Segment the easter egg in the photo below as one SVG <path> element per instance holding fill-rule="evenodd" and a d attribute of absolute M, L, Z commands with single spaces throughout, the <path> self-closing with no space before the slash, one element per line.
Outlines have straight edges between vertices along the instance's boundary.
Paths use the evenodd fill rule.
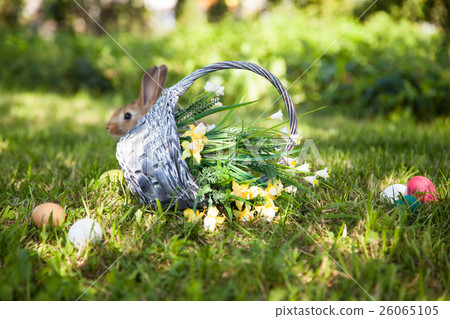
<path fill-rule="evenodd" d="M 77 249 L 81 247 L 86 246 L 91 242 L 99 242 L 102 238 L 102 229 L 99 223 L 91 219 L 86 218 L 76 221 L 69 230 L 68 237 L 69 240 Z"/>
<path fill-rule="evenodd" d="M 122 171 L 123 170 L 115 169 L 114 170 L 110 170 L 105 172 L 99 177 L 99 181 L 104 181 L 119 182 L 123 182 L 124 180 L 124 175 Z"/>
<path fill-rule="evenodd" d="M 437 201 L 435 185 L 434 187 L 433 183 L 429 179 L 423 176 L 415 176 L 409 180 L 407 187 L 407 195 L 413 195 L 421 200 L 422 203 L 429 203 L 427 202 Z"/>
<path fill-rule="evenodd" d="M 395 207 L 407 205 L 409 208 L 412 212 L 416 212 L 421 206 L 420 200 L 411 195 L 404 195 L 404 197 L 399 199 L 395 201 Z"/>
<path fill-rule="evenodd" d="M 381 194 L 381 198 L 386 201 L 388 201 L 393 204 L 399 198 L 400 198 L 402 194 L 403 196 L 407 195 L 407 186 L 402 184 L 395 184 L 388 186 L 383 190 Z"/>
<path fill-rule="evenodd" d="M 51 222 L 52 225 L 55 226 L 64 222 L 65 217 L 63 208 L 59 205 L 54 203 L 44 203 L 37 206 L 33 211 L 31 216 L 34 224 L 39 227 L 42 225 L 49 225 L 50 221 L 50 217 L 52 217 Z"/>

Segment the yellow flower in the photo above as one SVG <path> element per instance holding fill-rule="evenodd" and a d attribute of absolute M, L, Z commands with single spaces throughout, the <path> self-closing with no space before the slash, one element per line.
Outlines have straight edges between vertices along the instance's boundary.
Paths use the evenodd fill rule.
<path fill-rule="evenodd" d="M 239 210 L 242 210 L 242 207 L 244 203 L 242 201 L 236 200 L 235 199 L 235 203 Z"/>
<path fill-rule="evenodd" d="M 249 199 L 253 199 L 264 193 L 264 190 L 261 188 L 257 186 L 251 186 L 248 190 L 248 195 Z"/>
<path fill-rule="evenodd" d="M 250 206 L 249 205 L 245 205 L 245 209 L 243 211 L 239 210 L 234 210 L 234 214 L 242 224 L 249 221 L 253 219 L 255 211 L 254 210 L 250 210 Z"/>
<path fill-rule="evenodd" d="M 233 192 L 231 192 L 231 195 L 245 199 L 249 199 L 249 184 L 241 185 L 240 185 L 234 181 L 232 183 Z"/>
<path fill-rule="evenodd" d="M 193 156 L 197 162 L 198 163 L 200 163 L 201 159 L 201 157 L 200 153 L 203 149 L 203 144 L 196 142 L 189 143 L 188 141 L 181 142 L 181 146 L 185 149 L 184 150 L 182 154 L 182 158 L 183 160 L 188 157 Z"/>
<path fill-rule="evenodd" d="M 215 206 L 212 206 L 208 208 L 207 215 L 209 216 L 218 217 L 216 216 L 220 213 L 219 211 Z"/>
<path fill-rule="evenodd" d="M 276 185 L 272 184 L 269 184 L 267 188 L 266 187 L 266 191 L 269 195 L 271 199 L 274 199 L 281 195 L 282 188 L 283 188 L 281 184 Z"/>
<path fill-rule="evenodd" d="M 187 219 L 188 217 L 188 222 L 196 223 L 197 222 L 203 217 L 204 213 L 205 212 L 201 212 L 201 214 L 198 210 L 195 212 L 191 209 L 187 208 L 189 209 L 184 210 L 184 215 Z"/>
<path fill-rule="evenodd" d="M 275 206 L 273 200 L 269 197 L 265 197 L 266 203 L 265 205 L 256 206 L 255 209 L 258 213 L 260 213 L 262 217 L 266 217 L 266 222 L 271 222 L 279 208 Z"/>
<path fill-rule="evenodd" d="M 190 136 L 192 140 L 192 142 L 197 142 L 201 144 L 206 144 L 207 140 L 208 140 L 205 136 L 206 130 L 207 132 L 207 127 L 202 123 L 201 123 L 196 126 L 192 125 L 189 125 L 190 131 L 186 131 L 184 135 L 186 137 Z"/>
<path fill-rule="evenodd" d="M 208 209 L 207 214 L 204 220 L 204 226 L 205 230 L 214 231 L 217 224 L 222 224 L 224 221 L 225 217 L 218 217 L 219 212 L 217 208 L 213 206 Z"/>

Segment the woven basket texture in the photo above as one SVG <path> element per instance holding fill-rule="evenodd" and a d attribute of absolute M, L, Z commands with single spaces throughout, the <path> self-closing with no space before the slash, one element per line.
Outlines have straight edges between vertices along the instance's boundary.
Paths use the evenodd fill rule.
<path fill-rule="evenodd" d="M 121 138 L 117 146 L 116 156 L 121 167 L 131 192 L 138 195 L 141 203 L 156 207 L 156 200 L 160 202 L 162 207 L 177 205 L 178 209 L 193 207 L 199 190 L 198 186 L 189 170 L 187 163 L 182 158 L 182 152 L 174 116 L 174 111 L 180 96 L 184 94 L 194 82 L 198 78 L 212 72 L 225 69 L 244 69 L 249 70 L 266 78 L 276 87 L 283 99 L 287 109 L 290 125 L 290 134 L 297 134 L 297 121 L 295 109 L 291 98 L 279 80 L 267 70 L 253 63 L 238 61 L 225 61 L 209 65 L 192 73 L 173 86 L 164 90 L 159 98 L 148 112 L 128 134 Z M 292 150 L 295 145 L 291 142 L 286 145 L 285 151 Z M 204 203 L 201 197 L 197 205 L 201 207 Z M 283 158 L 278 162 L 283 164 Z"/>

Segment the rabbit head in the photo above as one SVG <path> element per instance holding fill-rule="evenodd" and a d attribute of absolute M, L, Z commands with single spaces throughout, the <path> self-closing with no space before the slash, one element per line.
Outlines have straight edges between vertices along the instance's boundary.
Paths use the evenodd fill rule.
<path fill-rule="evenodd" d="M 161 94 L 164 87 L 167 75 L 167 67 L 165 64 L 160 66 L 153 66 L 149 68 L 142 78 L 139 96 L 137 100 L 126 105 L 116 111 L 112 116 L 106 126 L 109 134 L 113 136 L 120 137 L 126 135 L 138 122 L 147 112 L 152 106 Z"/>

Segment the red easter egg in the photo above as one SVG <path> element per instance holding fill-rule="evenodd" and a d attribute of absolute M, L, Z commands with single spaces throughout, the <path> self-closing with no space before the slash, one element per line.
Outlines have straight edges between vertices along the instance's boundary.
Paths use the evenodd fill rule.
<path fill-rule="evenodd" d="M 407 188 L 407 195 L 414 195 L 415 197 L 420 199 L 422 203 L 426 203 L 434 201 L 437 201 L 435 185 L 434 187 L 433 183 L 429 179 L 423 176 L 415 176 L 408 181 Z"/>

